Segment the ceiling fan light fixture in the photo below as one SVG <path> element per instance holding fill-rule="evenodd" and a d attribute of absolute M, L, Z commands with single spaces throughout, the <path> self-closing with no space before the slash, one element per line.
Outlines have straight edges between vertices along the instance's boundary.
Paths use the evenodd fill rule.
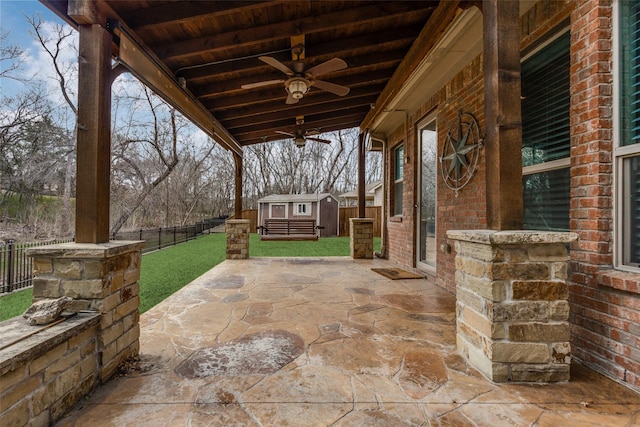
<path fill-rule="evenodd" d="M 286 82 L 286 89 L 291 95 L 294 99 L 300 99 L 308 92 L 310 84 L 306 79 L 299 77 L 295 77 L 290 79 Z"/>
<path fill-rule="evenodd" d="M 305 145 L 305 138 L 302 136 L 295 136 L 293 139 L 294 142 L 297 147 L 304 147 Z"/>

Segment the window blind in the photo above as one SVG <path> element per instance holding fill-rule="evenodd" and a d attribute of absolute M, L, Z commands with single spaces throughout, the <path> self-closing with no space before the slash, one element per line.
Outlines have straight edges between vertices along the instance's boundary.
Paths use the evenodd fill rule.
<path fill-rule="evenodd" d="M 621 8 L 621 83 L 621 136 L 620 145 L 629 146 L 640 143 L 640 1 L 622 1 Z M 622 205 L 622 229 L 619 235 L 623 242 L 623 264 L 640 267 L 640 155 L 636 154 L 628 158 L 623 159 L 622 182 L 623 193 L 622 200 L 618 202 Z"/>
<path fill-rule="evenodd" d="M 623 3 L 621 18 L 623 27 L 621 40 L 622 48 L 621 54 L 623 63 L 622 72 L 622 127 L 623 131 L 621 141 L 621 145 L 630 145 L 640 142 L 640 2 L 634 1 L 628 1 Z"/>
<path fill-rule="evenodd" d="M 570 155 L 570 77 L 569 34 L 567 33 L 523 63 L 521 72 L 522 80 L 522 114 L 523 166 L 530 166 L 567 157 Z"/>
<path fill-rule="evenodd" d="M 569 157 L 570 153 L 570 39 L 568 31 L 524 62 L 521 69 L 522 87 L 522 154 L 523 166 L 541 165 L 545 163 Z M 570 171 L 568 167 L 553 169 L 523 176 L 524 227 L 528 229 L 562 231 L 569 231 L 570 187 Z"/>

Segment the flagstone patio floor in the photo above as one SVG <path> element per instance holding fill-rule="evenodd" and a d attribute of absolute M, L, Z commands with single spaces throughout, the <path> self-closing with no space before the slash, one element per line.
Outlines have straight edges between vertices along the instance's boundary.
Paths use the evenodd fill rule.
<path fill-rule="evenodd" d="M 558 384 L 494 384 L 475 371 L 455 351 L 455 296 L 423 279 L 390 280 L 370 270 L 394 266 L 386 260 L 353 260 L 347 257 L 326 258 L 255 258 L 239 261 L 225 261 L 141 316 L 140 359 L 125 366 L 121 375 L 104 384 L 57 424 L 63 426 L 507 426 L 640 426 L 640 395 L 574 362 L 571 382 Z"/>

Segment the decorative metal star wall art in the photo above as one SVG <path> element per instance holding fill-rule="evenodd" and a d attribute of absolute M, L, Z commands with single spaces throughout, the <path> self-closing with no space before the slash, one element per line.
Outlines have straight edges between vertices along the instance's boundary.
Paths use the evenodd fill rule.
<path fill-rule="evenodd" d="M 458 122 L 455 128 L 448 131 L 445 139 L 442 156 L 440 157 L 441 171 L 445 184 L 449 188 L 455 191 L 456 198 L 460 190 L 469 183 L 477 170 L 480 155 L 480 151 L 483 145 L 483 140 L 480 136 L 478 123 L 474 115 L 470 113 L 463 113 L 461 109 L 458 114 Z"/>

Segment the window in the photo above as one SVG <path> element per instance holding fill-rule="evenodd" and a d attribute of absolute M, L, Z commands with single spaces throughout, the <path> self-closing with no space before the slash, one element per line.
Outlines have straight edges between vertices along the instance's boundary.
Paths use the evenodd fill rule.
<path fill-rule="evenodd" d="M 394 175 L 393 198 L 393 215 L 402 215 L 403 211 L 403 176 L 404 154 L 404 146 L 402 144 L 394 150 Z"/>
<path fill-rule="evenodd" d="M 570 39 L 568 31 L 560 34 L 544 46 L 524 59 L 522 63 L 522 144 L 524 223 L 524 229 L 563 231 L 569 231 L 570 183 Z"/>
<path fill-rule="evenodd" d="M 308 216 L 311 215 L 311 210 L 309 204 L 310 203 L 297 203 L 296 208 L 296 215 L 304 215 Z"/>
<path fill-rule="evenodd" d="M 624 0 L 620 2 L 618 42 L 619 50 L 618 71 L 619 83 L 616 89 L 620 103 L 618 107 L 619 129 L 615 151 L 616 191 L 616 238 L 617 243 L 615 257 L 617 266 L 636 268 L 640 267 L 640 68 L 640 3 L 635 0 Z"/>

